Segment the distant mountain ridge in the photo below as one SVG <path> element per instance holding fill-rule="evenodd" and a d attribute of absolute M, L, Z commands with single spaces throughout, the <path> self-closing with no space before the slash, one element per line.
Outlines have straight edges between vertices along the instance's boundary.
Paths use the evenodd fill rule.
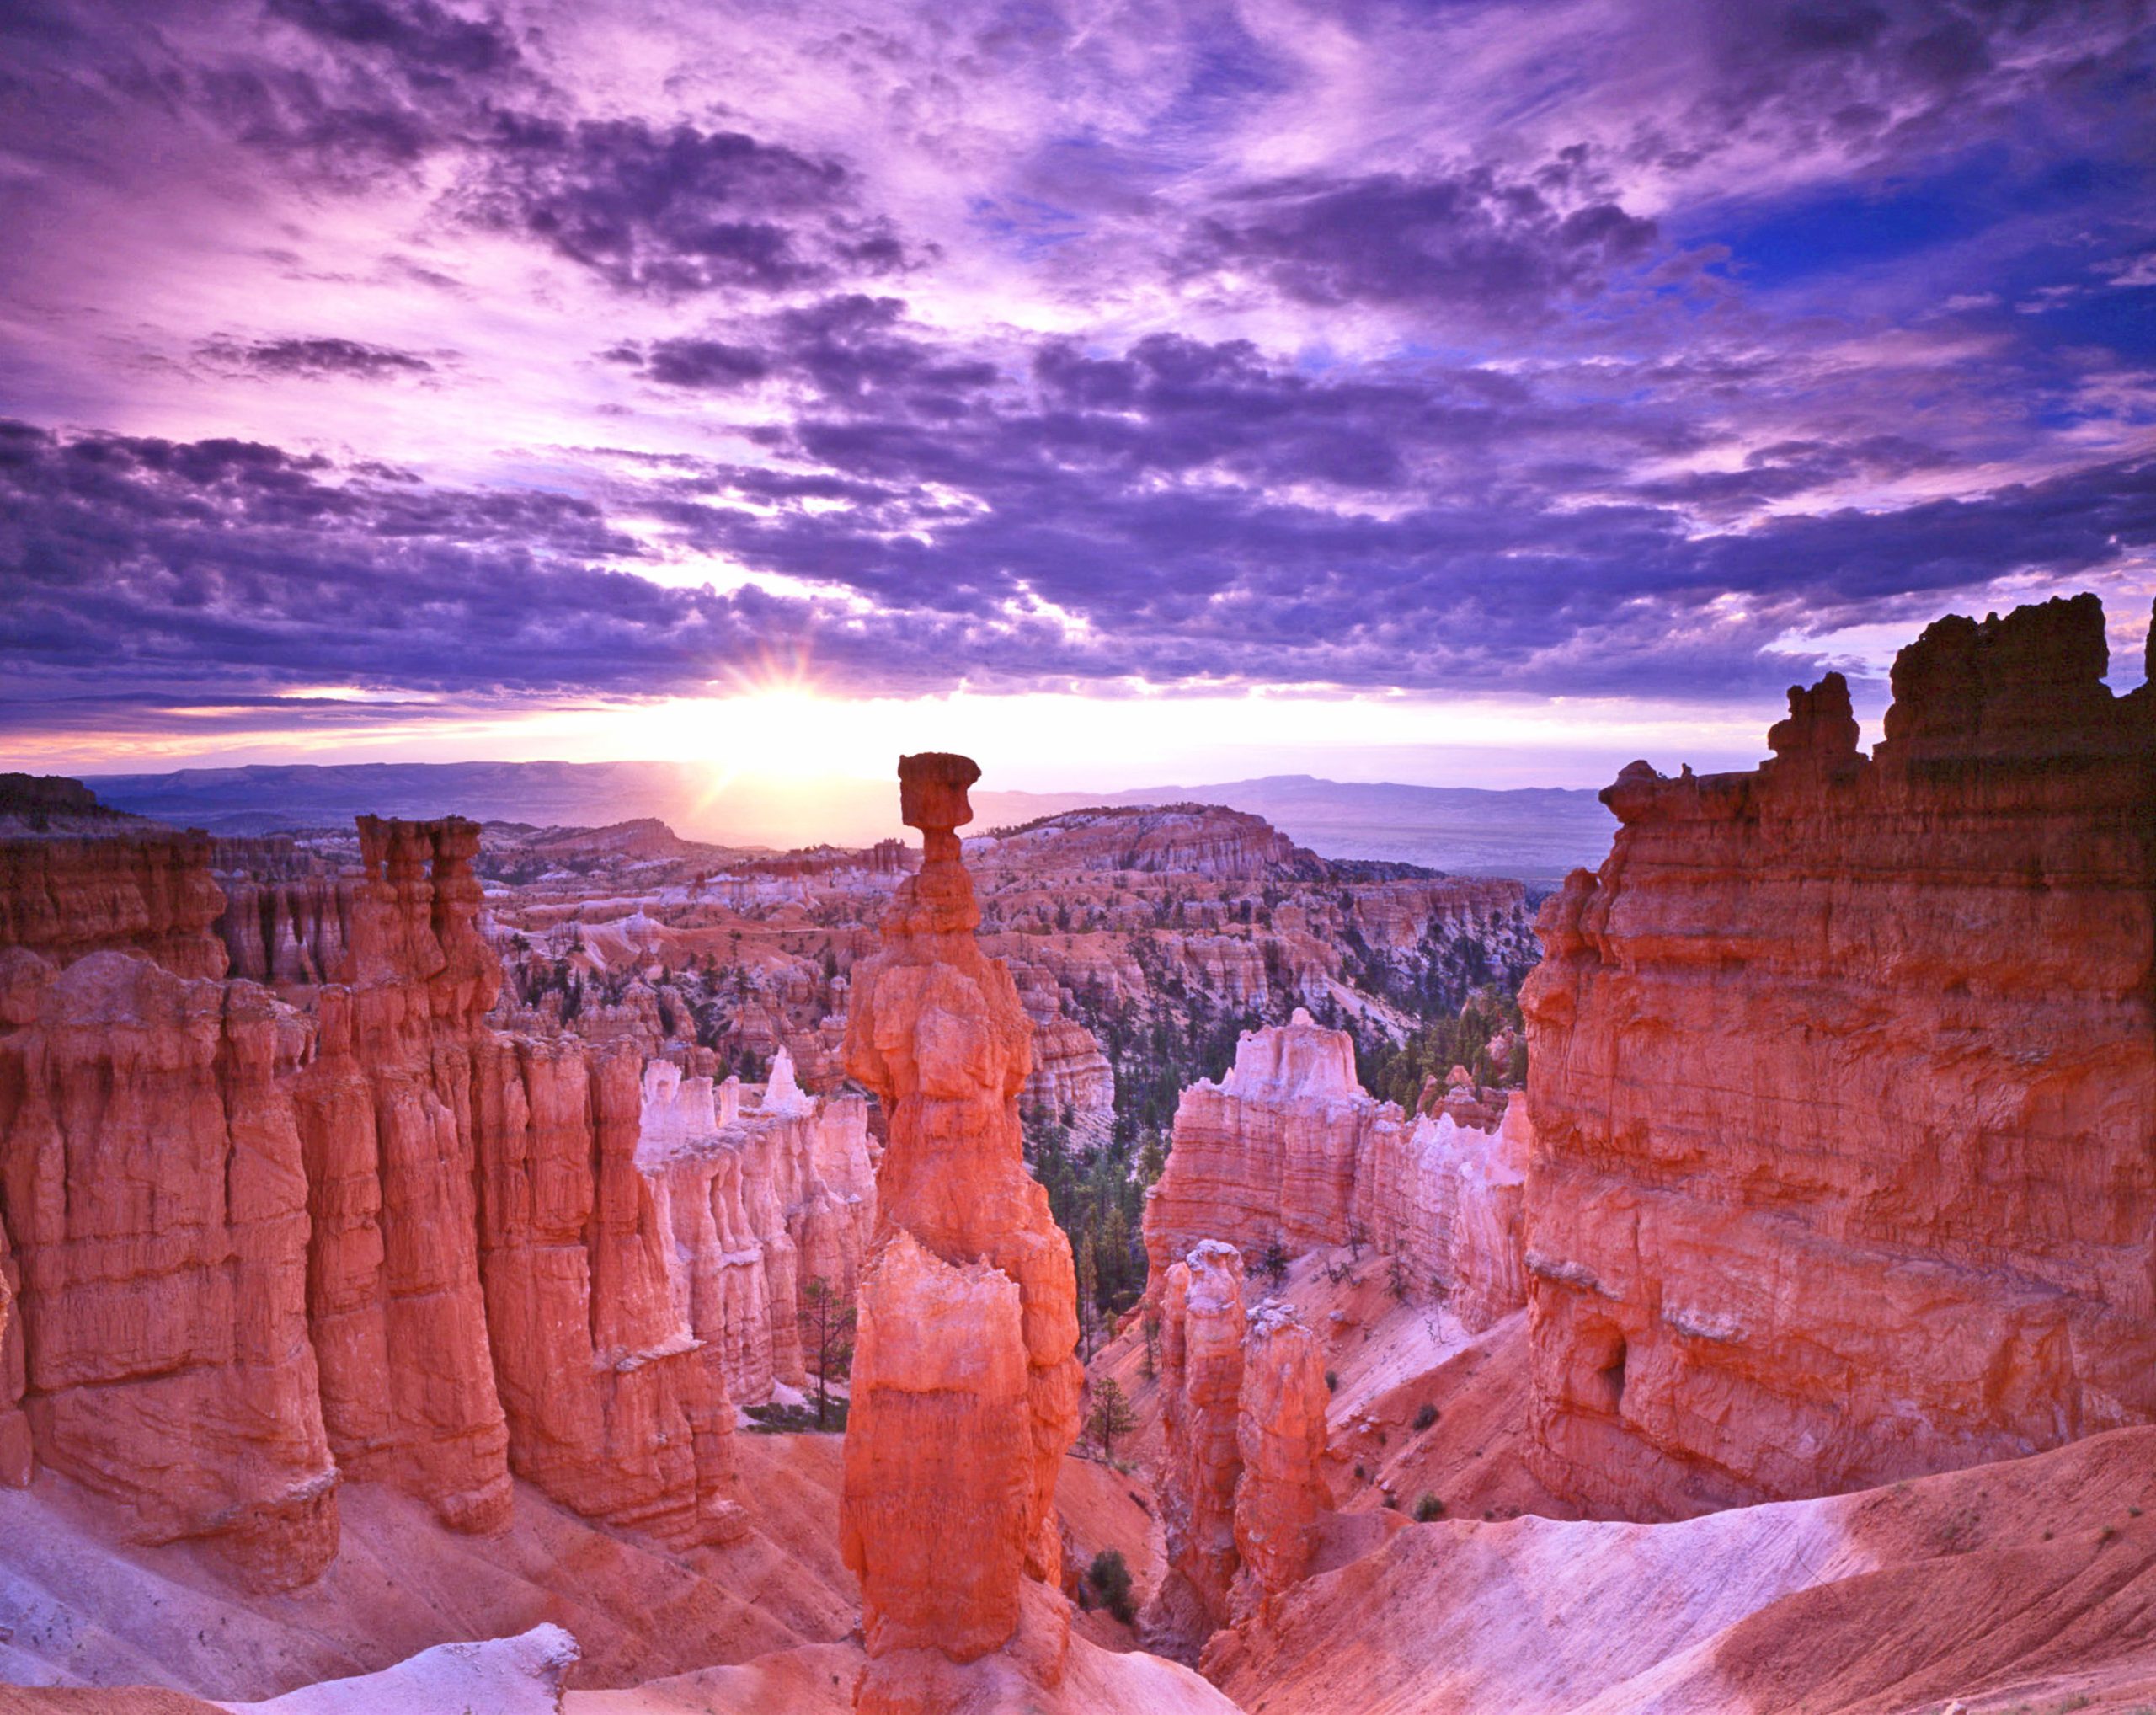
<path fill-rule="evenodd" d="M 265 765 L 89 777 L 86 783 L 112 808 L 221 834 L 252 834 L 296 826 L 343 825 L 361 813 L 424 818 L 451 814 L 567 829 L 656 817 L 684 837 L 741 847 L 797 847 L 820 841 L 858 846 L 901 835 L 888 782 L 834 778 L 803 781 L 676 762 L 478 762 Z M 1615 824 L 1593 790 L 1550 788 L 1500 789 L 1334 782 L 1302 774 L 1208 784 L 1164 785 L 1107 793 L 975 790 L 976 829 L 1016 825 L 1081 808 L 1200 802 L 1255 814 L 1321 857 L 1406 862 L 1453 874 L 1554 882 L 1575 866 L 1597 867 L 1607 853 Z"/>

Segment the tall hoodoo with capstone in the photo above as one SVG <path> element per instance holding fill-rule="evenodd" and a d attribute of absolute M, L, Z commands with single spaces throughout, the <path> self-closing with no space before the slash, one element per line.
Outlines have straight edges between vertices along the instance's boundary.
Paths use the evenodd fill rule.
<path fill-rule="evenodd" d="M 951 1669 L 1012 1645 L 1026 1615 L 1049 1611 L 1027 1579 L 1052 1590 L 1060 1569 L 1053 1498 L 1061 1458 L 1077 1436 L 1082 1371 L 1075 1360 L 1075 1285 L 1070 1248 L 1023 1162 L 1018 1098 L 1030 1067 L 1030 1025 L 1006 967 L 983 954 L 973 936 L 980 917 L 954 830 L 972 819 L 966 793 L 979 771 L 968 758 L 935 752 L 900 759 L 902 816 L 925 836 L 924 868 L 900 888 L 883 927 L 883 950 L 857 970 L 846 1039 L 847 1070 L 878 1095 L 888 1114 L 889 1142 L 878 1170 L 877 1235 L 863 1277 L 841 1515 L 844 1556 L 861 1579 L 868 1665 L 857 1707 L 880 1711 L 930 1707 Z M 1028 1623 L 1022 1646 L 1029 1674 L 1049 1684 L 1060 1679 L 1063 1615 Z"/>

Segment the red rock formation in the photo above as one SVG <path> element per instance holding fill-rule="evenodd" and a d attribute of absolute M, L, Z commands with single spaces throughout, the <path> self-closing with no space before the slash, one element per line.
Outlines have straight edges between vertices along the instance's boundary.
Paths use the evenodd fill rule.
<path fill-rule="evenodd" d="M 495 1375 L 509 1428 L 509 1461 L 516 1472 L 582 1515 L 645 1531 L 676 1546 L 733 1540 L 746 1527 L 736 1494 L 731 1441 L 734 1418 L 717 1347 L 693 1337 L 681 1312 L 674 1242 L 659 1190 L 638 1165 L 643 1114 L 640 1056 L 625 1050 L 595 1058 L 574 1042 L 493 1037 L 480 1052 L 477 1072 L 480 1147 L 479 1236 Z"/>
<path fill-rule="evenodd" d="M 874 1186 L 863 1101 L 857 1096 L 810 1099 L 795 1083 L 783 1049 L 765 1088 L 746 1092 L 732 1078 L 715 1088 L 709 1077 L 685 1078 L 674 1065 L 654 1061 L 645 1070 L 638 1167 L 653 1183 L 659 1223 L 674 1246 L 675 1307 L 685 1326 L 708 1346 L 733 1397 L 753 1401 L 768 1397 L 776 1381 L 800 1386 L 806 1381 L 798 1323 L 802 1288 L 820 1278 L 842 1301 L 851 1301 L 874 1221 Z"/>
<path fill-rule="evenodd" d="M 471 823 L 376 823 L 361 822 L 362 874 L 338 890 L 344 954 L 329 984 L 302 968 L 290 986 L 316 1007 L 312 1021 L 250 983 L 183 980 L 135 954 L 93 954 L 61 973 L 27 948 L 0 949 L 0 1221 L 22 1285 L 19 1326 L 0 1338 L 0 1477 L 21 1482 L 35 1457 L 123 1504 L 143 1534 L 220 1538 L 258 1581 L 310 1578 L 334 1551 L 336 1472 L 397 1485 L 461 1530 L 489 1530 L 507 1520 L 513 1467 L 576 1510 L 686 1544 L 738 1536 L 722 1327 L 700 1339 L 687 1322 L 691 1294 L 659 1188 L 642 1170 L 642 1056 L 503 1037 L 485 1026 L 499 967 L 478 930 Z M 787 1083 L 766 1093 L 779 1111 L 758 1118 L 747 1198 L 788 1258 L 803 1251 L 843 1275 L 863 1222 L 830 1182 L 866 1178 L 861 1103 L 814 1103 Z M 108 914 L 168 953 L 172 913 Z M 141 857 L 131 836 L 121 858 L 83 854 L 88 876 L 109 878 Z M 166 889 L 208 911 L 216 892 L 201 875 Z M 792 1335 L 790 1285 L 756 1334 L 766 1354 L 778 1316 Z M 62 897 L 94 890 L 45 865 Z M 5 921 L 39 929 L 37 914 L 17 909 Z M 45 841 L 47 858 L 84 842 Z"/>
<path fill-rule="evenodd" d="M 25 1356 L 19 1317 L 13 1312 L 20 1284 L 8 1242 L 4 1219 L 0 1221 L 0 1487 L 27 1487 L 32 1476 L 34 1459 L 29 1421 L 20 1408 L 25 1381 Z M 0 954 L 0 963 L 12 964 L 16 969 L 0 975 L 0 986 L 13 991 L 11 978 L 24 965 L 43 967 L 44 962 L 16 948 Z M 10 993 L 0 998 L 0 1028 L 35 1022 L 34 1005 L 26 1016 L 16 1017 Z"/>
<path fill-rule="evenodd" d="M 1404 1140 L 1389 1128 L 1373 1129 L 1373 1149 L 1355 1180 L 1354 1221 L 1381 1254 L 1401 1258 L 1415 1288 L 1429 1287 L 1467 1329 L 1478 1332 L 1520 1308 L 1526 1300 L 1524 1246 L 1524 1181 L 1533 1143 L 1524 1093 L 1514 1091 L 1494 1130 L 1463 1125 L 1454 1116 L 1467 1104 L 1454 1104 L 1434 1118 L 1419 1118 Z"/>
<path fill-rule="evenodd" d="M 472 925 L 478 891 L 469 869 L 479 831 L 468 821 L 387 822 L 360 819 L 364 878 L 353 894 L 347 954 L 335 984 L 319 996 L 320 1053 L 294 1088 L 312 1219 L 307 1305 L 321 1371 L 323 1416 L 339 1466 L 353 1476 L 388 1481 L 428 1500 L 452 1528 L 488 1531 L 506 1521 L 510 1501 L 506 1428 L 497 1394 L 478 1267 L 472 1062 L 499 984 L 499 965 Z"/>
<path fill-rule="evenodd" d="M 1149 1198 L 1143 1224 L 1152 1281 L 1162 1281 L 1173 1260 L 1202 1239 L 1217 1239 L 1257 1255 L 1279 1243 L 1291 1256 L 1318 1246 L 1364 1242 L 1402 1258 L 1417 1284 L 1434 1286 L 1468 1328 L 1481 1329 L 1523 1302 L 1521 1189 L 1529 1141 L 1525 1110 L 1515 1105 L 1495 1134 L 1461 1126 L 1449 1113 L 1410 1125 L 1395 1105 L 1375 1102 L 1355 1080 L 1353 1038 L 1315 1025 L 1299 1010 L 1290 1024 L 1244 1034 L 1233 1069 L 1219 1082 L 1191 1085 L 1179 1102 L 1168 1166 Z"/>
<path fill-rule="evenodd" d="M 1206 1240 L 1165 1270 L 1161 1296 L 1160 1370 L 1163 1449 L 1156 1487 L 1166 1540 L 1167 1568 L 1142 1622 L 1148 1645 L 1193 1662 L 1207 1636 L 1229 1621 L 1230 1594 L 1239 1564 L 1235 1526 L 1237 1488 L 1242 1471 L 1238 1427 L 1247 1322 L 1242 1301 L 1242 1259 L 1233 1245 Z"/>
<path fill-rule="evenodd" d="M 21 1343 L 10 1337 L 6 1372 L 26 1360 L 24 1408 L 39 1460 L 116 1504 L 131 1531 L 146 1541 L 211 1537 L 251 1584 L 278 1589 L 312 1579 L 336 1552 L 335 1476 L 318 1401 L 316 1365 L 307 1328 L 307 1211 L 301 1141 L 286 1085 L 308 1046 L 308 1023 L 256 987 L 182 977 L 140 955 L 99 951 L 61 971 L 19 948 L 9 954 L 6 1034 L 0 1035 L 0 1215 L 19 1271 Z M 23 1474 L 19 1435 L 3 1427 L 13 1474 Z"/>
<path fill-rule="evenodd" d="M 348 879 L 321 874 L 259 880 L 246 874 L 227 874 L 218 879 L 227 902 L 216 926 L 228 953 L 230 975 L 286 989 L 333 980 L 344 964 L 354 886 Z"/>
<path fill-rule="evenodd" d="M 1022 1116 L 1029 1122 L 1069 1125 L 1073 1137 L 1083 1143 L 1103 1141 L 1113 1126 L 1115 1094 L 1113 1071 L 1096 1036 L 1065 1012 L 1061 986 L 1053 973 L 1038 966 L 1012 962 L 1011 967 L 1022 1002 L 1033 1023 L 1032 1069 L 1021 1095 Z"/>
<path fill-rule="evenodd" d="M 2101 606 L 2088 596 L 1984 621 L 1942 620 L 1898 657 L 1885 742 L 1865 760 L 1839 677 L 1796 693 L 1758 772 L 1668 780 L 1636 763 L 1603 796 L 1624 825 L 1598 876 L 1577 872 L 1542 917 L 1547 955 L 1525 991 L 1537 1150 L 1529 1183 L 1529 1260 L 1540 1470 L 1555 1489 L 1598 1510 L 1648 1518 L 1765 1497 L 1806 1496 L 2025 1452 L 2156 1415 L 2156 691 L 2108 692 Z"/>
<path fill-rule="evenodd" d="M 1329 1398 L 1322 1346 L 1285 1305 L 1269 1299 L 1246 1315 L 1242 1259 L 1233 1246 L 1207 1240 L 1166 1269 L 1159 1302 L 1162 1450 L 1156 1484 L 1168 1564 L 1141 1624 L 1149 1645 L 1196 1662 L 1210 1636 L 1225 1627 L 1262 1622 L 1273 1599 L 1308 1574 L 1315 1545 L 1314 1527 L 1329 1500 L 1322 1472 Z"/>
<path fill-rule="evenodd" d="M 213 928 L 223 908 L 224 900 L 208 869 L 210 841 L 205 835 L 156 828 L 98 837 L 28 837 L 0 839 L 0 946 L 28 948 L 61 966 L 98 950 L 139 951 L 182 977 L 218 977 L 227 973 L 226 953 Z"/>
<path fill-rule="evenodd" d="M 1234 1533 L 1239 1564 L 1230 1597 L 1230 1614 L 1238 1623 L 1265 1622 L 1272 1600 L 1309 1574 L 1315 1547 L 1315 1529 L 1330 1499 L 1322 1472 L 1329 1397 L 1323 1349 L 1315 1335 L 1280 1303 L 1262 1303 L 1249 1317 L 1237 1413 L 1237 1449 L 1242 1472 L 1235 1493 Z"/>
<path fill-rule="evenodd" d="M 1060 1680 L 1067 1632 L 1053 1504 L 1057 1472 L 1079 1429 L 1075 1290 L 1070 1248 L 1022 1163 L 1017 1099 L 1028 1069 L 1029 1025 L 1006 968 L 983 955 L 971 932 L 979 920 L 954 831 L 971 818 L 964 792 L 979 772 L 966 758 L 931 755 L 900 762 L 903 819 L 925 832 L 925 865 L 900 888 L 884 924 L 883 951 L 855 970 L 847 1040 L 848 1066 L 885 1104 L 890 1136 L 878 1173 L 877 1245 L 862 1279 L 841 1518 L 843 1552 L 861 1580 L 868 1666 L 856 1700 L 863 1711 L 947 1707 L 951 1668 L 1015 1650 L 1038 1685 Z"/>

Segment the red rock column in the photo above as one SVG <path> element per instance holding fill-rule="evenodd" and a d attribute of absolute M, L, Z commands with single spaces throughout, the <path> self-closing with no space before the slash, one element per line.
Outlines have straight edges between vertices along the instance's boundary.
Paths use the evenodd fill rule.
<path fill-rule="evenodd" d="M 1315 1547 L 1314 1526 L 1329 1499 L 1322 1474 L 1328 1401 L 1323 1352 L 1316 1336 L 1283 1304 L 1267 1301 L 1251 1313 L 1244 1348 L 1236 1440 L 1242 1471 L 1235 1497 L 1234 1533 L 1240 1564 L 1230 1597 L 1235 1622 L 1262 1613 L 1268 1601 L 1307 1575 Z"/>
<path fill-rule="evenodd" d="M 1207 1637 L 1229 1619 L 1230 1590 L 1239 1564 L 1235 1531 L 1236 1492 L 1243 1471 L 1237 1418 L 1243 1386 L 1246 1316 L 1241 1300 L 1242 1261 L 1234 1246 L 1206 1240 L 1168 1269 L 1163 1284 L 1161 1377 L 1165 1449 L 1158 1491 L 1170 1565 L 1143 1620 L 1148 1645 L 1193 1662 Z"/>
<path fill-rule="evenodd" d="M 366 879 L 355 895 L 345 965 L 320 997 L 321 1053 L 296 1087 L 312 1221 L 308 1306 L 322 1370 L 323 1414 L 336 1458 L 348 1475 L 391 1483 L 427 1500 L 452 1528 L 484 1531 L 507 1523 L 510 1504 L 506 1426 L 496 1390 L 478 1270 L 471 1065 L 499 982 L 499 964 L 475 928 L 478 890 L 469 868 L 478 831 L 469 821 L 385 822 L 368 816 L 359 820 Z"/>
<path fill-rule="evenodd" d="M 1068 1614 L 1026 1597 L 1028 1578 L 1052 1589 L 1060 1573 L 1053 1498 L 1061 1458 L 1076 1437 L 1082 1373 L 1075 1358 L 1075 1288 L 1070 1248 L 1022 1162 L 1018 1099 L 1028 1071 L 1031 1027 L 1006 967 L 983 954 L 972 933 L 980 920 L 954 830 L 971 819 L 965 792 L 979 772 L 965 758 L 928 754 L 900 761 L 902 814 L 926 835 L 925 867 L 901 887 L 883 927 L 883 950 L 856 970 L 846 1043 L 848 1071 L 879 1095 L 889 1117 L 889 1141 L 878 1170 L 877 1237 L 860 1286 L 861 1338 L 856 1360 L 841 1515 L 843 1552 L 862 1582 L 868 1667 L 856 1697 L 862 1710 L 928 1709 L 946 1694 L 947 1669 L 1011 1645 L 1027 1607 L 1053 1616 L 1022 1642 L 1028 1672 L 1043 1683 L 1059 1682 Z"/>

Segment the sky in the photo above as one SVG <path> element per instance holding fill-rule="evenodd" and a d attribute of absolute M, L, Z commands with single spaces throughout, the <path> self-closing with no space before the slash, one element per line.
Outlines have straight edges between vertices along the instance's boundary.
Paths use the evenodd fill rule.
<path fill-rule="evenodd" d="M 1935 617 L 2094 589 L 2110 614 L 2115 688 L 2138 682 L 2156 574 L 2156 24 L 2127 0 L 1220 3 L 345 0 L 5 0 L 0 6 L 0 766 L 85 773 L 242 761 L 666 757 L 802 773 L 884 774 L 899 749 L 969 750 L 1005 788 L 1105 788 L 1295 772 L 1449 785 L 1600 785 L 1626 758 L 1748 766 L 1790 685 L 1844 670 L 1873 739 L 1893 652 Z"/>

